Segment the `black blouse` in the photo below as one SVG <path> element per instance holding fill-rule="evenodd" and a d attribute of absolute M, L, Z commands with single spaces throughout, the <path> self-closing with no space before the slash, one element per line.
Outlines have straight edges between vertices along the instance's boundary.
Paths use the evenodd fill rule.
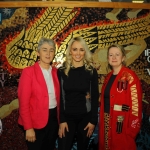
<path fill-rule="evenodd" d="M 114 75 L 112 74 L 105 88 L 104 95 L 104 111 L 105 113 L 109 113 L 110 111 L 110 93 L 111 87 L 117 75 Z"/>
<path fill-rule="evenodd" d="M 74 117 L 85 115 L 87 113 L 86 100 L 85 95 L 86 97 L 88 91 L 90 93 L 91 101 L 91 116 L 90 121 L 92 124 L 96 124 L 97 122 L 98 116 L 98 102 L 99 98 L 98 81 L 98 75 L 96 70 L 94 68 L 92 72 L 85 69 L 85 65 L 81 67 L 73 68 L 73 66 L 70 70 L 67 77 L 67 75 L 65 75 L 64 71 L 65 70 L 60 68 L 58 71 L 58 77 L 61 84 L 60 84 L 61 89 L 60 108 L 60 123 L 65 122 L 65 117 L 68 116 L 75 118 Z"/>

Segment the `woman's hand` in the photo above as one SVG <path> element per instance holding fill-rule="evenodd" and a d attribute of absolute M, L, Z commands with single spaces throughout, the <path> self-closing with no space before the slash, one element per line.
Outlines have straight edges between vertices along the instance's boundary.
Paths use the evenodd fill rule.
<path fill-rule="evenodd" d="M 93 133 L 95 126 L 96 125 L 94 125 L 89 122 L 85 128 L 84 129 L 84 130 L 88 130 L 87 133 L 87 137 L 90 137 Z"/>
<path fill-rule="evenodd" d="M 34 129 L 32 128 L 27 130 L 26 131 L 26 140 L 30 142 L 35 142 L 36 138 Z"/>
<path fill-rule="evenodd" d="M 65 131 L 69 132 L 68 126 L 66 122 L 62 123 L 60 123 L 59 128 L 58 134 L 60 138 L 65 137 Z"/>
<path fill-rule="evenodd" d="M 90 99 L 91 97 L 89 92 L 88 91 L 86 97 L 85 95 L 86 99 Z"/>

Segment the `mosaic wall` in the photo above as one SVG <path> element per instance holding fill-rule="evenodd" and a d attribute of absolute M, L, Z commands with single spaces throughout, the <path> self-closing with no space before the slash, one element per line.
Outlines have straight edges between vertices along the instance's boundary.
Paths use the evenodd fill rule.
<path fill-rule="evenodd" d="M 26 150 L 26 147 L 23 134 L 17 124 L 18 112 L 18 107 L 17 90 L 18 82 L 22 69 L 33 64 L 37 59 L 36 50 L 39 39 L 42 37 L 52 38 L 56 42 L 57 48 L 54 62 L 63 62 L 65 59 L 65 54 L 68 43 L 72 37 L 81 36 L 85 39 L 92 53 L 93 53 L 94 63 L 99 75 L 99 86 L 100 92 L 106 72 L 106 64 L 107 66 L 106 53 L 107 47 L 113 43 L 117 43 L 124 46 L 127 54 L 127 66 L 135 71 L 141 80 L 143 91 L 143 120 L 141 130 L 136 140 L 138 150 L 150 150 L 150 84 L 150 10 L 146 9 L 119 9 L 107 8 L 61 7 L 29 7 L 31 8 L 26 7 L 22 8 L 0 8 L 0 117 L 2 126 L 2 130 L 0 136 L 0 150 Z M 96 128 L 89 144 L 89 149 L 97 149 L 98 135 L 98 128 Z M 72 149 L 72 150 L 76 150 L 76 142 Z"/>

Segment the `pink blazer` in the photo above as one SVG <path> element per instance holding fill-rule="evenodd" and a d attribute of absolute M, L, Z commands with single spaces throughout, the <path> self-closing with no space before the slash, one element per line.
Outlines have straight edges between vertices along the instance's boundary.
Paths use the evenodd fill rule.
<path fill-rule="evenodd" d="M 38 62 L 37 61 L 34 65 L 26 68 L 22 71 L 22 74 L 19 81 L 18 91 L 19 107 L 19 114 L 18 123 L 23 126 L 25 130 L 32 128 L 40 129 L 41 128 L 45 127 L 48 121 L 49 111 L 49 100 L 48 91 L 44 77 Z M 59 82 L 57 76 L 57 69 L 53 67 L 52 68 L 52 76 L 54 84 L 54 88 L 57 102 L 57 113 L 59 116 L 59 109 L 60 95 L 60 91 Z"/>

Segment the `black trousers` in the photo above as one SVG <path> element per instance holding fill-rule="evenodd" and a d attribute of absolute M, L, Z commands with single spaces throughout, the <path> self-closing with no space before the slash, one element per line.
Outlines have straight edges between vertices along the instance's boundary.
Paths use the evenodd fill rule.
<path fill-rule="evenodd" d="M 84 130 L 84 129 L 89 122 L 89 117 L 90 113 L 89 113 L 84 116 L 75 117 L 75 119 L 72 115 L 71 119 L 66 117 L 69 130 L 69 132 L 66 131 L 65 133 L 65 137 L 59 138 L 58 139 L 58 150 L 71 150 L 71 148 L 72 148 L 75 136 L 76 136 L 77 146 L 77 150 L 87 150 L 90 138 L 88 137 L 87 136 L 87 130 Z"/>
<path fill-rule="evenodd" d="M 29 150 L 54 150 L 55 146 L 56 139 L 58 138 L 58 127 L 57 112 L 57 108 L 53 108 L 55 109 L 49 109 L 49 116 L 47 125 L 44 128 L 40 129 L 34 129 L 35 131 L 36 136 L 36 140 L 37 141 L 33 142 L 26 141 L 28 149 Z"/>

